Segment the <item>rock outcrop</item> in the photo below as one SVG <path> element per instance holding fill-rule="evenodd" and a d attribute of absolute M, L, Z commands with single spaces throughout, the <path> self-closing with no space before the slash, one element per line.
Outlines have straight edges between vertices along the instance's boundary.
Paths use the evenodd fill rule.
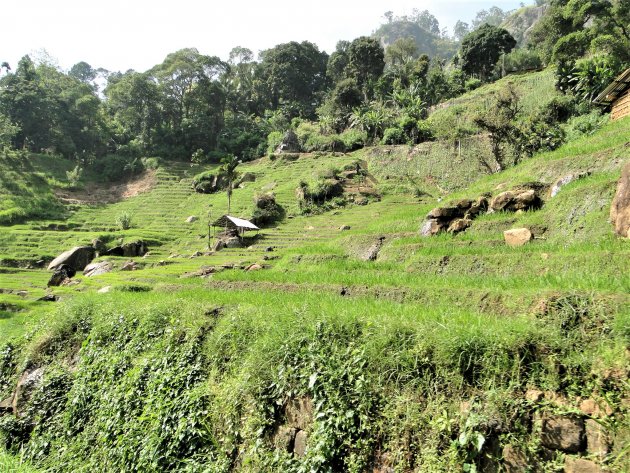
<path fill-rule="evenodd" d="M 550 192 L 550 198 L 554 198 L 559 192 L 563 187 L 575 181 L 583 178 L 591 174 L 590 172 L 584 172 L 580 173 L 575 173 L 569 174 L 558 179 L 552 186 Z"/>
<path fill-rule="evenodd" d="M 481 214 L 486 212 L 488 207 L 488 201 L 486 197 L 482 196 L 475 200 L 467 199 L 463 199 L 449 206 L 436 208 L 430 211 L 420 231 L 421 236 L 432 236 L 444 231 L 455 234 L 462 232 L 472 225 L 472 220 Z"/>
<path fill-rule="evenodd" d="M 502 211 L 512 212 L 538 209 L 544 204 L 540 196 L 542 191 L 546 186 L 539 183 L 529 183 L 501 193 L 490 200 L 485 196 L 481 196 L 474 200 L 470 199 L 463 199 L 445 207 L 438 207 L 430 211 L 420 229 L 420 235 L 426 237 L 435 235 L 442 232 L 456 234 L 464 231 L 472 225 L 472 221 L 481 214 Z"/>
<path fill-rule="evenodd" d="M 534 210 L 540 208 L 542 205 L 542 201 L 535 188 L 522 188 L 503 192 L 493 198 L 490 202 L 489 207 L 491 211 L 504 211 L 515 212 L 521 210 Z"/>
<path fill-rule="evenodd" d="M 626 238 L 630 238 L 630 162 L 628 162 L 623 169 L 621 177 L 618 183 L 617 190 L 611 206 L 610 216 L 612 224 L 614 225 L 615 233 L 620 236 Z"/>
<path fill-rule="evenodd" d="M 142 240 L 138 240 L 138 241 L 127 243 L 113 248 L 107 251 L 105 255 L 110 256 L 135 257 L 139 257 L 143 256 L 148 253 L 149 249 L 146 243 Z"/>

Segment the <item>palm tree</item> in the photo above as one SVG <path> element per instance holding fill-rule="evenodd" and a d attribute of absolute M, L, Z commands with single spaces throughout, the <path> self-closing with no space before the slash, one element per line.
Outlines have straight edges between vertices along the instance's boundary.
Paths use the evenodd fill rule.
<path fill-rule="evenodd" d="M 241 162 L 235 155 L 229 155 L 224 157 L 221 161 L 221 175 L 226 179 L 227 183 L 227 188 L 228 206 L 227 213 L 230 214 L 231 202 L 231 198 L 235 181 L 238 179 L 239 173 L 236 169 Z"/>

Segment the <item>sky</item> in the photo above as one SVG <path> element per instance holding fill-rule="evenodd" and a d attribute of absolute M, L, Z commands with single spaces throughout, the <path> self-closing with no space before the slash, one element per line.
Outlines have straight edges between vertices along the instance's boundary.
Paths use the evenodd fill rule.
<path fill-rule="evenodd" d="M 432 11 L 442 26 L 451 29 L 458 19 L 469 22 L 477 11 L 496 5 L 505 10 L 517 8 L 521 1 L 507 0 L 319 0 L 306 2 L 279 0 L 222 0 L 215 2 L 207 0 L 111 0 L 100 2 L 85 0 L 4 0 L 1 8 L 3 20 L 0 30 L 0 61 L 7 61 L 14 68 L 25 53 L 40 58 L 44 49 L 64 71 L 79 61 L 86 61 L 95 68 L 101 67 L 111 71 L 146 70 L 163 61 L 167 54 L 188 47 L 195 47 L 202 53 L 227 59 L 230 50 L 236 46 L 243 46 L 257 52 L 288 41 L 311 41 L 329 53 L 333 51 L 337 42 L 371 34 L 384 21 L 383 12 L 393 11 L 395 15 L 409 14 L 413 8 Z"/>

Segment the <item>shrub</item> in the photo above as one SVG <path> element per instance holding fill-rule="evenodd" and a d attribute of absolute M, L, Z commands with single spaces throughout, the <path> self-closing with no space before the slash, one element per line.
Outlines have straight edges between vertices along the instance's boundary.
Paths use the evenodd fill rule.
<path fill-rule="evenodd" d="M 273 193 L 265 193 L 263 194 L 256 194 L 254 198 L 255 207 L 252 216 L 251 221 L 258 226 L 267 225 L 283 219 L 286 213 L 283 207 L 278 204 Z"/>
<path fill-rule="evenodd" d="M 198 149 L 192 154 L 191 158 L 191 162 L 197 164 L 202 164 L 206 162 L 207 161 L 207 157 L 202 149 Z"/>
<path fill-rule="evenodd" d="M 594 110 L 591 112 L 584 115 L 574 117 L 568 120 L 564 127 L 564 129 L 566 136 L 566 141 L 570 142 L 582 136 L 592 134 L 604 125 L 608 119 L 608 117 L 601 114 L 600 110 Z"/>
<path fill-rule="evenodd" d="M 476 89 L 480 87 L 483 83 L 480 79 L 474 78 L 469 78 L 465 83 L 465 90 L 467 91 L 471 91 Z"/>
<path fill-rule="evenodd" d="M 503 71 L 507 73 L 536 70 L 543 67 L 543 62 L 538 52 L 531 50 L 521 48 L 515 50 L 510 53 L 503 56 L 502 60 L 499 61 L 498 65 L 503 68 Z"/>
<path fill-rule="evenodd" d="M 215 172 L 211 171 L 205 171 L 198 174 L 193 178 L 192 186 L 195 191 L 199 193 L 210 194 L 216 192 L 225 188 L 227 184 L 221 173 L 219 171 Z"/>
<path fill-rule="evenodd" d="M 66 171 L 66 177 L 68 181 L 69 186 L 72 188 L 77 188 L 78 185 L 83 173 L 83 168 L 82 168 L 77 165 L 74 169 L 70 171 Z"/>
<path fill-rule="evenodd" d="M 117 215 L 116 219 L 116 223 L 118 227 L 122 230 L 127 230 L 131 228 L 132 224 L 132 216 L 129 212 L 124 211 Z"/>
<path fill-rule="evenodd" d="M 94 168 L 104 181 L 109 182 L 121 181 L 124 178 L 129 178 L 140 173 L 145 169 L 141 159 L 120 155 L 107 155 L 95 162 Z"/>
<path fill-rule="evenodd" d="M 159 165 L 160 165 L 159 158 L 155 157 L 144 157 L 146 158 L 141 158 L 141 162 L 144 168 L 148 170 L 154 170 L 158 169 Z"/>
<path fill-rule="evenodd" d="M 404 144 L 407 140 L 404 132 L 401 128 L 395 127 L 388 127 L 384 132 L 383 137 L 381 140 L 381 144 L 388 145 L 393 145 Z"/>
<path fill-rule="evenodd" d="M 282 142 L 284 135 L 281 131 L 273 131 L 268 135 L 267 140 L 267 153 L 271 154 L 279 147 Z"/>
<path fill-rule="evenodd" d="M 354 151 L 360 149 L 364 147 L 368 139 L 367 132 L 360 130 L 351 128 L 345 131 L 339 135 L 339 139 L 343 142 L 345 148 L 347 152 Z"/>

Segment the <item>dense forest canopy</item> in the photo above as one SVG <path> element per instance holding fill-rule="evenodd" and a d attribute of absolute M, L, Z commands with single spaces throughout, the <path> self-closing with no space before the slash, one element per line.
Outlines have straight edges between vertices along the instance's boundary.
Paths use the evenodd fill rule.
<path fill-rule="evenodd" d="M 430 107 L 510 73 L 556 65 L 559 90 L 588 103 L 603 86 L 630 63 L 630 4 L 622 0 L 553 0 L 507 12 L 495 6 L 479 12 L 471 22 L 457 21 L 451 35 L 428 10 L 397 16 L 391 11 L 384 13 L 384 21 L 372 35 L 340 42 L 330 55 L 309 41 L 283 43 L 255 55 L 249 48 L 235 47 L 226 60 L 202 54 L 195 47 L 176 51 L 147 71 L 108 72 L 81 61 L 65 71 L 45 61 L 35 61 L 25 55 L 14 68 L 3 62 L 0 80 L 0 139 L 6 153 L 11 149 L 58 154 L 77 161 L 77 165 L 108 168 L 107 159 L 133 170 L 138 157 L 149 156 L 202 162 L 233 154 L 244 160 L 254 159 L 273 149 L 287 129 L 300 129 L 303 149 L 352 149 L 381 141 L 386 144 L 415 143 L 430 139 L 433 134 L 426 120 Z"/>

